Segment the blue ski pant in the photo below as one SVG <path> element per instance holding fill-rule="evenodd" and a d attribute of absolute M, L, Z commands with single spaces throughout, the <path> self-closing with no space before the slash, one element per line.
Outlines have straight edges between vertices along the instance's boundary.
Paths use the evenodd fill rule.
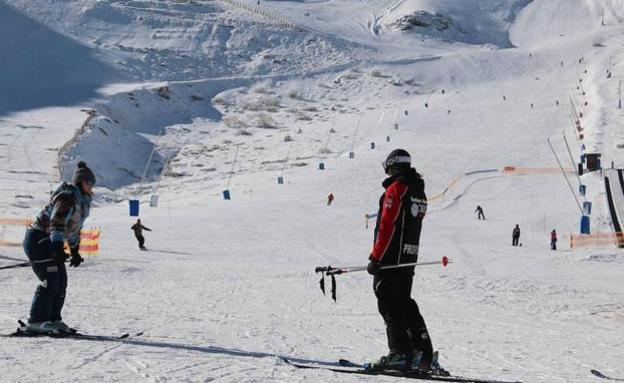
<path fill-rule="evenodd" d="M 64 263 L 57 263 L 53 261 L 52 247 L 49 235 L 33 228 L 29 228 L 26 232 L 23 245 L 25 253 L 31 262 L 32 268 L 40 283 L 35 292 L 31 306 L 29 321 L 31 323 L 36 322 L 53 321 L 62 320 L 61 313 L 65 299 L 67 284 L 67 275 L 66 268 Z"/>

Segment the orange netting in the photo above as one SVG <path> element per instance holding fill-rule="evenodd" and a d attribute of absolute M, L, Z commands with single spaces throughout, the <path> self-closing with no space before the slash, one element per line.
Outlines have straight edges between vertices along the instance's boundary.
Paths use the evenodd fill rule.
<path fill-rule="evenodd" d="M 570 234 L 570 249 L 586 247 L 624 247 L 624 233 L 594 233 L 592 234 Z"/>
<path fill-rule="evenodd" d="M 12 225 L 25 226 L 29 226 L 32 222 L 33 221 L 29 219 L 9 218 L 0 218 L 0 225 Z"/>

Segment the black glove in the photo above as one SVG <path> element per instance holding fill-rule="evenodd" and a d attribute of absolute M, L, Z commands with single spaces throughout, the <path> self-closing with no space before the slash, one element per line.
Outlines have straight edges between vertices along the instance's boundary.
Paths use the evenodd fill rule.
<path fill-rule="evenodd" d="M 52 243 L 52 256 L 54 263 L 59 264 L 59 265 L 65 263 L 68 257 L 64 250 L 64 242 L 62 241 L 55 241 L 53 242 Z"/>
<path fill-rule="evenodd" d="M 371 275 L 375 275 L 380 269 L 380 267 L 378 263 L 372 260 L 371 259 L 367 267 L 367 272 Z"/>
<path fill-rule="evenodd" d="M 78 267 L 84 260 L 79 253 L 77 248 L 72 248 L 71 251 L 70 267 Z"/>

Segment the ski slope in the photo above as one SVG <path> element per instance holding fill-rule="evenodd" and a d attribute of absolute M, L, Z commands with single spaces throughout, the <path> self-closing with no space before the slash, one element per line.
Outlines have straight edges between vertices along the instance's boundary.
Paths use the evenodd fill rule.
<path fill-rule="evenodd" d="M 375 213 L 384 175 L 380 163 L 396 146 L 407 149 L 425 180 L 430 203 L 421 238 L 421 261 L 452 258 L 450 266 L 417 268 L 413 291 L 443 365 L 454 374 L 508 381 L 539 382 L 599 382 L 590 369 L 621 378 L 621 349 L 624 344 L 623 257 L 617 248 L 569 250 L 568 235 L 578 231 L 580 212 L 546 142 L 550 138 L 565 167 L 572 167 L 561 133 L 565 131 L 575 157 L 581 156 L 570 121 L 570 98 L 583 105 L 586 151 L 601 151 L 605 166 L 623 167 L 621 119 L 617 104 L 623 11 L 619 0 L 449 1 L 252 1 L 0 1 L 0 50 L 10 58 L 0 63 L 0 86 L 11 91 L 0 96 L 0 218 L 30 218 L 41 208 L 60 179 L 69 177 L 78 159 L 84 159 L 97 174 L 96 205 L 86 225 L 102 228 L 100 253 L 70 273 L 64 320 L 89 334 L 144 333 L 123 343 L 99 343 L 62 339 L 2 339 L 2 381 L 247 382 L 398 381 L 402 379 L 340 375 L 329 371 L 297 370 L 282 363 L 280 356 L 327 366 L 342 358 L 363 362 L 386 353 L 385 328 L 377 311 L 370 278 L 366 273 L 338 276 L 337 304 L 320 292 L 315 266 L 365 265 L 372 245 L 372 229 L 365 229 L 364 214 Z M 0 270 L 0 327 L 8 334 L 27 314 L 37 280 L 28 268 Z M 612 231 L 602 176 L 592 173 L 581 177 L 593 206 L 592 231 Z M 420 11 L 451 17 L 458 29 L 399 30 L 392 22 Z M 149 252 L 140 252 L 130 230 L 127 199 L 141 199 L 141 220 L 154 231 L 145 233 Z M 0 267 L 25 257 L 19 247 L 1 247 Z M 23 227 L 0 226 L 0 241 L 21 242 Z M 520 224 L 522 247 L 510 247 L 513 225 Z M 550 230 L 559 232 L 559 251 L 549 251 Z M 475 206 L 483 206 L 487 220 L 476 221 Z M 159 208 L 147 206 L 152 193 L 159 194 Z M 233 200 L 224 202 L 221 192 L 228 186 Z M 506 165 L 527 170 L 515 173 L 501 171 Z M 331 208 L 325 205 L 329 192 L 337 197 Z M 279 24 L 278 19 L 291 21 L 295 28 Z M 36 48 L 20 55 L 26 43 Z"/>

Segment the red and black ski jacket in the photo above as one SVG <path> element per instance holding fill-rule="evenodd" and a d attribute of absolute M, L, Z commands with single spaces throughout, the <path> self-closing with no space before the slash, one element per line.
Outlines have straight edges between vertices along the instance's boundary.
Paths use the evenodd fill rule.
<path fill-rule="evenodd" d="M 383 186 L 386 190 L 380 199 L 379 208 L 375 230 L 374 245 L 369 259 L 382 265 L 389 265 L 411 263 L 417 262 L 422 221 L 426 213 L 427 205 L 427 200 L 424 190 L 424 182 L 420 174 L 413 169 L 390 177 L 383 182 Z"/>

